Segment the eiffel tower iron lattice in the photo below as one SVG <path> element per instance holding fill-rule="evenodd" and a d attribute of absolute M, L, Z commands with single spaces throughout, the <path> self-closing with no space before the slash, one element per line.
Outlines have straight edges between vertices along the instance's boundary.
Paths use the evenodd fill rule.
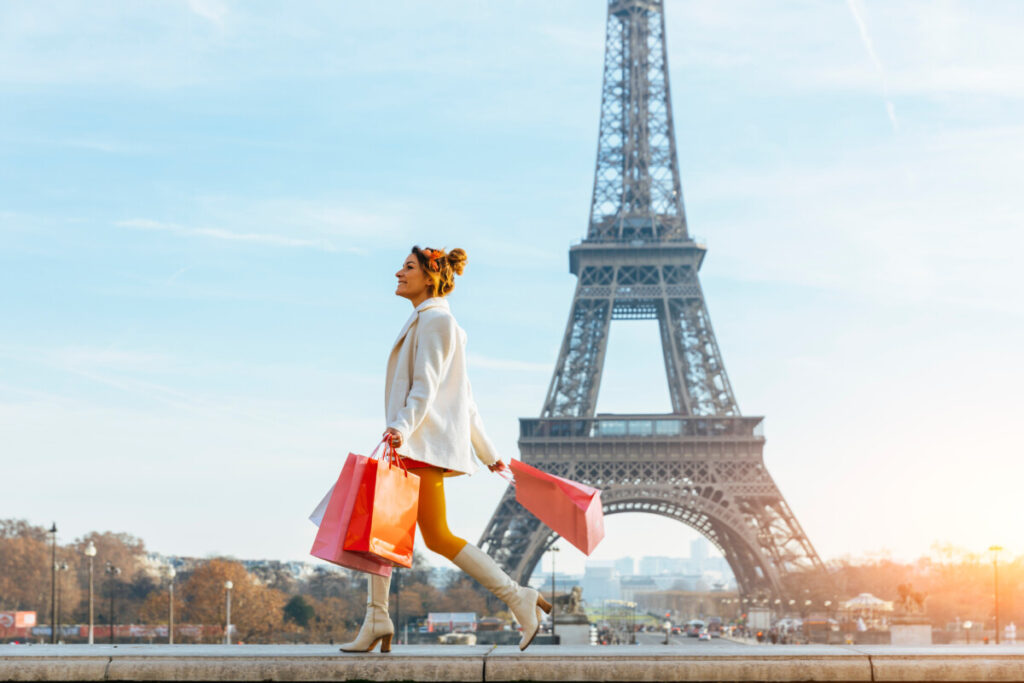
<path fill-rule="evenodd" d="M 793 597 L 796 580 L 825 574 L 823 564 L 764 465 L 762 417 L 742 417 L 723 364 L 697 274 L 707 249 L 689 235 L 683 206 L 670 97 L 662 0 L 610 0 L 608 7 L 600 128 L 592 202 L 586 239 L 570 248 L 569 269 L 578 279 L 563 342 L 540 418 L 521 418 L 519 445 L 522 459 L 549 472 L 601 488 L 605 514 L 640 512 L 673 518 L 699 531 L 723 553 L 736 577 L 741 594 L 766 601 Z M 611 321 L 657 319 L 672 408 L 669 414 L 594 415 Z M 557 540 L 556 534 L 516 503 L 512 486 L 505 493 L 479 542 L 517 581 L 527 581 L 544 552 Z"/>

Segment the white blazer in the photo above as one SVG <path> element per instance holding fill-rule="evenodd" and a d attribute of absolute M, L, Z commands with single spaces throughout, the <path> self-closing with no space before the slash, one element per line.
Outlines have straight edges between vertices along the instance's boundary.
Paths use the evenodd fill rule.
<path fill-rule="evenodd" d="M 466 367 L 466 334 L 456 323 L 446 299 L 434 296 L 421 303 L 406 322 L 394 344 L 388 360 L 385 394 L 386 424 L 402 434 L 402 445 L 396 449 L 399 454 L 458 473 L 472 474 L 478 468 L 471 455 L 471 450 L 482 463 L 489 466 L 499 460 L 497 452 L 486 434 L 473 397 Z"/>

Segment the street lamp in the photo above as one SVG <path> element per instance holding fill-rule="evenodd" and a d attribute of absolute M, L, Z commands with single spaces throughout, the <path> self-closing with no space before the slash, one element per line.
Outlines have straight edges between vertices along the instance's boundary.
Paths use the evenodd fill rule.
<path fill-rule="evenodd" d="M 556 553 L 561 550 L 553 545 L 549 550 L 551 557 L 552 570 L 551 579 L 551 602 L 552 606 L 551 617 L 551 629 L 552 643 L 554 643 L 555 629 L 555 616 L 556 612 L 555 601 L 555 563 Z"/>
<path fill-rule="evenodd" d="M 56 572 L 57 568 L 56 559 L 56 540 L 57 528 L 54 521 L 49 531 L 52 535 L 51 585 L 51 640 L 52 644 L 57 644 L 57 638 L 56 625 L 57 617 L 56 594 Z"/>
<path fill-rule="evenodd" d="M 174 579 L 176 575 L 176 572 L 173 566 L 169 565 L 166 572 L 169 582 L 169 614 L 168 637 L 168 644 L 173 644 L 174 640 Z"/>
<path fill-rule="evenodd" d="M 62 588 L 63 578 L 57 583 L 57 621 L 56 626 L 58 633 L 61 629 L 61 623 L 63 618 L 62 607 Z M 56 564 L 56 568 L 57 572 L 66 572 L 69 567 L 67 563 L 63 561 Z M 58 642 L 60 642 L 59 637 L 58 638 Z"/>
<path fill-rule="evenodd" d="M 89 565 L 89 617 L 88 644 L 93 646 L 94 642 L 94 559 L 97 553 L 94 543 L 90 540 L 87 546 L 83 552 L 88 557 Z"/>
<path fill-rule="evenodd" d="M 225 644 L 230 644 L 231 621 L 231 591 L 233 587 L 232 581 L 226 580 L 224 585 L 226 592 L 226 617 L 225 640 Z"/>
<path fill-rule="evenodd" d="M 995 641 L 997 645 L 1000 644 L 1000 631 L 999 608 L 998 563 L 998 553 L 1004 549 L 1000 546 L 994 545 L 988 549 L 993 553 L 994 581 L 994 596 L 995 618 Z"/>
<path fill-rule="evenodd" d="M 965 631 L 966 640 L 966 644 L 970 644 L 969 634 L 971 629 L 973 625 L 972 621 L 968 620 L 963 622 L 963 627 Z"/>
<path fill-rule="evenodd" d="M 121 568 L 114 566 L 109 560 L 105 564 L 105 572 L 108 576 L 109 610 L 108 618 L 110 630 L 110 643 L 114 644 L 115 632 L 114 601 L 115 585 L 115 577 L 121 574 Z"/>

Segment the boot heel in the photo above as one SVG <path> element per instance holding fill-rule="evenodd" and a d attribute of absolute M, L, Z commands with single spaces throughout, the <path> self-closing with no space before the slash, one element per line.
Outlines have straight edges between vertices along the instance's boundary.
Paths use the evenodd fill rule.
<path fill-rule="evenodd" d="M 538 599 L 537 604 L 545 613 L 550 614 L 552 609 L 552 606 L 542 595 L 538 594 Z"/>
<path fill-rule="evenodd" d="M 389 653 L 391 650 L 391 645 L 393 634 L 389 634 L 382 637 L 381 647 L 380 649 L 381 653 Z"/>

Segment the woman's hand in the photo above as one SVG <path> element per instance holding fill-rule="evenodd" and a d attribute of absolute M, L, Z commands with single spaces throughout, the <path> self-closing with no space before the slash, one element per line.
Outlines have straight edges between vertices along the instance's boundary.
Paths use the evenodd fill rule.
<path fill-rule="evenodd" d="M 498 472 L 505 471 L 509 469 L 507 465 L 500 459 L 487 467 L 492 472 Z"/>
<path fill-rule="evenodd" d="M 402 436 L 400 432 L 394 428 L 388 427 L 385 431 L 383 436 L 391 435 L 390 443 L 393 448 L 397 448 L 401 446 L 403 442 Z"/>

